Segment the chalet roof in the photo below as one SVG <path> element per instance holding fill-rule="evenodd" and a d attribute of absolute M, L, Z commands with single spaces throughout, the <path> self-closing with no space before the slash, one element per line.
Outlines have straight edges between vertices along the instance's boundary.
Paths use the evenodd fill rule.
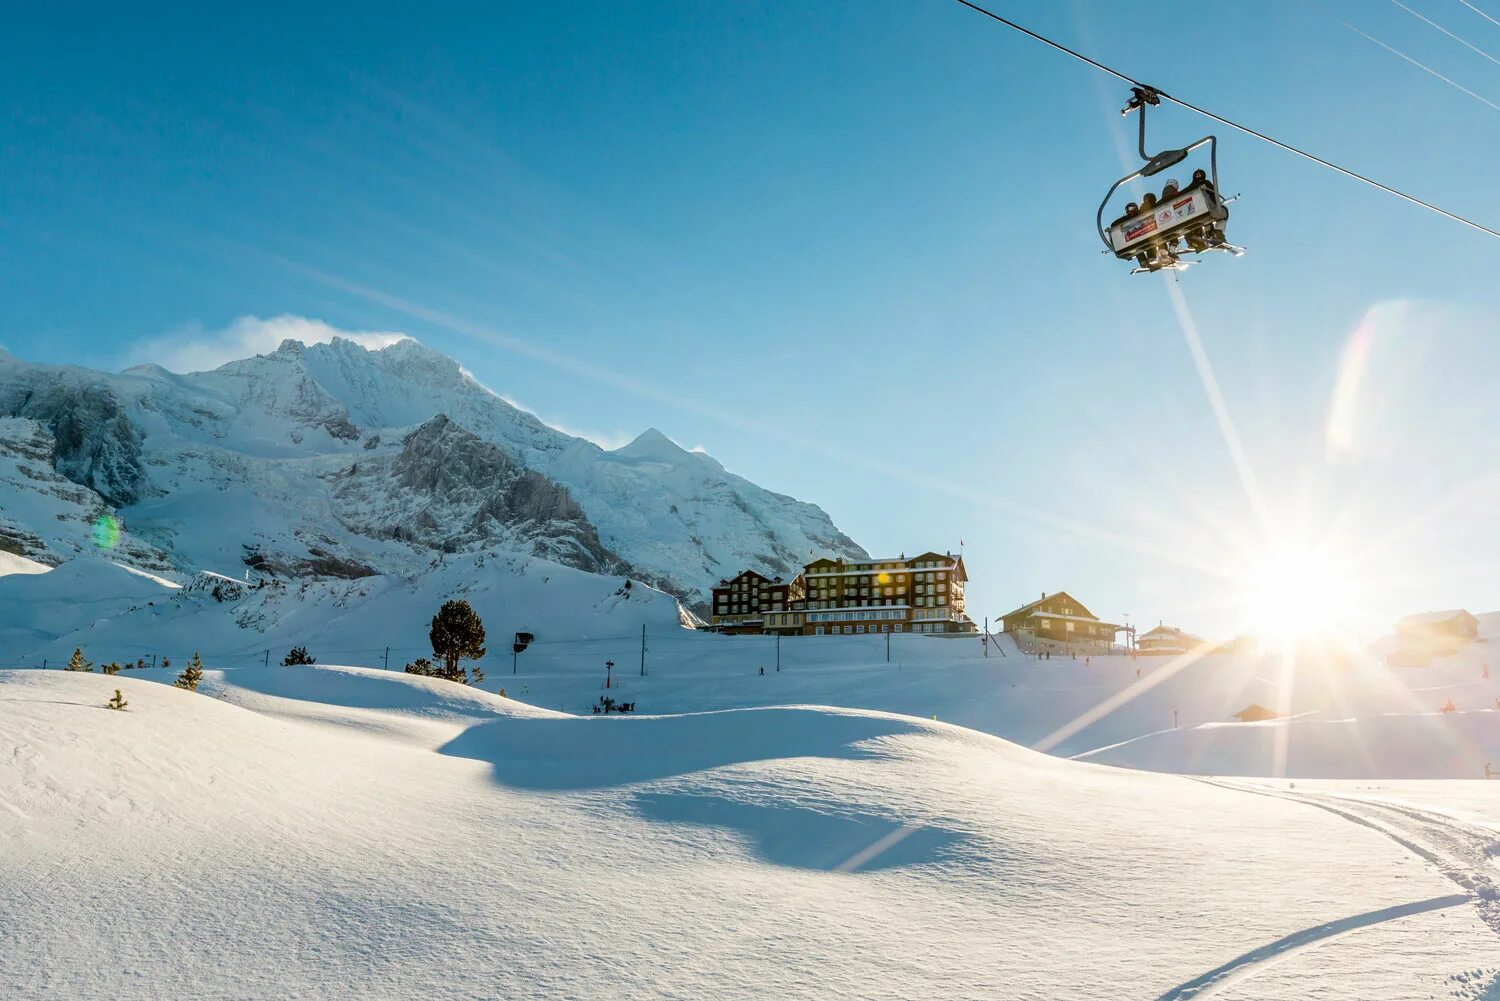
<path fill-rule="evenodd" d="M 1426 625 L 1443 623 L 1460 618 L 1475 619 L 1466 609 L 1448 609 L 1407 615 L 1398 621 L 1398 626 L 1405 625 Z"/>
<path fill-rule="evenodd" d="M 1026 616 L 1027 619 L 1036 618 L 1055 619 L 1089 623 L 1107 626 L 1113 626 L 1116 630 L 1125 628 L 1117 624 L 1105 622 L 1092 616 L 1080 616 L 1063 613 L 1051 612 L 1035 609 Z"/>
<path fill-rule="evenodd" d="M 844 566 L 872 566 L 883 563 L 907 565 L 907 569 L 912 569 L 911 564 L 928 558 L 951 561 L 960 580 L 968 581 L 968 577 L 962 556 L 929 551 L 908 557 L 904 554 L 898 557 L 872 557 L 861 559 L 851 559 L 823 557 L 804 564 L 804 569 L 810 571 L 817 566 L 825 565 Z M 852 571 L 862 573 L 866 571 Z"/>
<path fill-rule="evenodd" d="M 1007 619 L 1026 613 L 1031 612 L 1046 602 L 1059 598 L 1067 598 L 1075 604 L 1086 613 L 1085 621 L 1100 621 L 1087 608 L 1066 592 L 1056 592 L 1051 594 L 1044 594 L 1042 597 L 1001 616 L 1002 619 Z M 1062 618 L 1070 617 L 1055 613 L 1042 613 Z"/>
<path fill-rule="evenodd" d="M 1178 638 L 1200 643 L 1201 639 L 1176 627 L 1168 627 L 1164 625 L 1159 625 L 1140 635 L 1137 640 L 1154 637 L 1169 638 Z"/>
<path fill-rule="evenodd" d="M 734 577 L 722 580 L 720 586 L 724 587 L 735 581 L 746 579 L 753 579 L 769 583 L 773 583 L 772 579 L 752 569 L 746 569 L 735 575 Z"/>

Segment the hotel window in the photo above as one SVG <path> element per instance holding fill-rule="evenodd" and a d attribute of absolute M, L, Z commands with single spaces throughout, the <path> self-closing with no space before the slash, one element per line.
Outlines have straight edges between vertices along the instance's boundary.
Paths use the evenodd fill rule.
<path fill-rule="evenodd" d="M 892 628 L 894 632 L 899 632 L 903 631 L 903 624 L 898 622 L 894 624 Z"/>
<path fill-rule="evenodd" d="M 1065 622 L 1065 627 L 1066 631 L 1071 632 L 1075 630 L 1075 623 L 1071 621 Z"/>

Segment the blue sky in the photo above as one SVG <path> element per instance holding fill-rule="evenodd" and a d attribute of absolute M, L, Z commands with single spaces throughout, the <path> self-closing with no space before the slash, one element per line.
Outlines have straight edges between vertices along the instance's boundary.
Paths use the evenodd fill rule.
<path fill-rule="evenodd" d="M 1043 590 L 1068 589 L 1101 615 L 1222 633 L 1238 622 L 1244 576 L 1267 552 L 1336 536 L 1329 559 L 1361 588 L 1358 626 L 1368 633 L 1400 611 L 1452 605 L 1500 609 L 1494 454 L 1498 243 L 1221 128 L 1220 165 L 1244 258 L 1214 257 L 1182 277 L 1175 303 L 1166 279 L 1134 276 L 1099 252 L 1092 214 L 1107 185 L 1133 164 L 1123 86 L 945 0 L 710 4 L 657 1 L 555 5 L 379 4 L 340 14 L 303 5 L 17 8 L 0 43 L 0 344 L 23 358 L 117 368 L 145 357 L 209 357 L 240 317 L 305 316 L 347 331 L 403 331 L 457 358 L 483 382 L 563 427 L 616 443 L 651 425 L 768 487 L 817 502 L 871 551 L 967 545 L 976 616 L 1003 611 Z M 1500 148 L 1500 111 L 1349 31 L 1344 19 L 1498 104 L 1500 67 L 1389 3 L 1365 2 L 1218 4 L 994 3 L 997 10 L 1181 96 L 1500 227 L 1500 195 L 1488 168 Z M 1494 55 L 1500 28 L 1455 0 L 1407 0 L 1407 5 Z M 1202 136 L 1211 124 L 1179 109 L 1153 112 L 1153 147 Z M 1195 328 L 1244 459 L 1237 464 L 1184 331 Z"/>

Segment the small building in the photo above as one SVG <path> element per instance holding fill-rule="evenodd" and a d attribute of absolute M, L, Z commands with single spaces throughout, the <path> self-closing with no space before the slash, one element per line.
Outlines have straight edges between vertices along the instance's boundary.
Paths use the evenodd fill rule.
<path fill-rule="evenodd" d="M 1277 713 L 1258 704 L 1252 704 L 1232 715 L 1234 718 L 1242 722 L 1258 722 L 1282 718 L 1282 714 Z"/>
<path fill-rule="evenodd" d="M 1113 648 L 1115 635 L 1126 627 L 1101 620 L 1066 592 L 1042 593 L 1040 598 L 1000 617 L 1004 632 L 1011 634 L 1022 649 L 1060 644 L 1071 647 L 1107 650 Z"/>
<path fill-rule="evenodd" d="M 1473 615 L 1462 609 L 1451 609 L 1408 615 L 1396 623 L 1396 643 L 1386 656 L 1386 663 L 1392 666 L 1425 667 L 1435 658 L 1451 655 L 1477 638 L 1478 622 Z"/>
<path fill-rule="evenodd" d="M 1167 627 L 1159 621 L 1158 626 L 1139 636 L 1136 641 L 1136 648 L 1139 653 L 1145 655 L 1163 655 L 1172 656 L 1184 654 L 1203 645 L 1205 641 L 1176 627 Z"/>
<path fill-rule="evenodd" d="M 1404 640 L 1416 640 L 1461 645 L 1477 638 L 1478 620 L 1464 609 L 1451 609 L 1409 615 L 1399 620 L 1396 626 L 1396 635 Z"/>

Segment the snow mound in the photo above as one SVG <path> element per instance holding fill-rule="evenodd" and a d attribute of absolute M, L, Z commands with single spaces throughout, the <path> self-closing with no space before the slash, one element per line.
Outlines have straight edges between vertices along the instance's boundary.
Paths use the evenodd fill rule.
<path fill-rule="evenodd" d="M 0 577 L 16 574 L 26 574 L 30 575 L 46 573 L 54 568 L 50 566 L 16 554 L 0 550 Z"/>
<path fill-rule="evenodd" d="M 223 671 L 195 694 L 138 677 L 0 670 L 0 979 L 15 996 L 72 998 L 243 997 L 652 997 L 820 998 L 1185 996 L 1226 976 L 1262 976 L 1255 986 L 1290 995 L 1328 986 L 1326 968 L 1350 995 L 1385 1000 L 1432 994 L 1448 975 L 1491 963 L 1494 941 L 1450 879 L 1376 830 L 1302 804 L 1172 777 L 1065 762 L 942 723 L 805 706 L 674 718 L 557 719 L 427 679 L 324 668 Z M 364 725 L 376 714 L 456 729 L 443 754 Z M 1312 964 L 1278 945 L 1324 939 Z M 286 710 L 273 714 L 231 703 L 241 697 Z M 121 713 L 103 707 L 117 687 L 130 705 Z M 295 704 L 323 715 L 315 724 L 296 717 Z"/>

